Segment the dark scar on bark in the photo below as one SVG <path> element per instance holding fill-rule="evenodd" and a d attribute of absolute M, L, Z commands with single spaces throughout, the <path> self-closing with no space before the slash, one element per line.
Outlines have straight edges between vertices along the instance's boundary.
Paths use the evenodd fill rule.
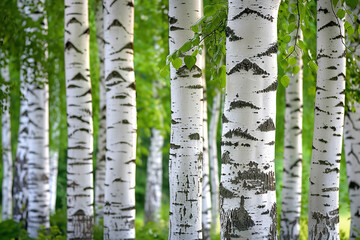
<path fill-rule="evenodd" d="M 275 18 L 270 15 L 265 15 L 257 11 L 247 8 L 245 8 L 245 9 L 233 18 L 232 20 L 235 20 L 242 17 L 243 15 L 247 14 L 247 15 L 251 14 L 255 14 L 260 17 L 269 21 L 273 22 L 274 19 Z"/>
<path fill-rule="evenodd" d="M 257 129 L 261 131 L 261 132 L 265 132 L 272 131 L 276 130 L 275 125 L 272 119 L 273 118 L 270 118 L 268 119 L 260 125 L 259 125 Z"/>
<path fill-rule="evenodd" d="M 248 70 L 253 70 L 255 76 L 256 75 L 270 75 L 270 74 L 260 67 L 255 63 L 253 63 L 249 60 L 248 59 L 244 59 L 243 61 L 237 64 L 232 68 L 228 74 L 229 75 L 230 75 L 236 72 L 240 72 L 241 70 L 250 71 Z"/>

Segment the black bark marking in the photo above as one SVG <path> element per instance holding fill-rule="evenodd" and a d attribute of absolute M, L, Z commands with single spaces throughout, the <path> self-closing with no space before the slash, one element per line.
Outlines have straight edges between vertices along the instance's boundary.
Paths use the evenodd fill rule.
<path fill-rule="evenodd" d="M 188 85 L 190 86 L 186 86 L 185 88 L 192 89 L 201 89 L 204 87 L 201 85 Z"/>
<path fill-rule="evenodd" d="M 90 33 L 90 28 L 87 28 L 84 32 L 79 35 L 80 36 L 85 35 L 89 35 Z"/>
<path fill-rule="evenodd" d="M 258 139 L 254 137 L 247 132 L 248 130 L 243 131 L 241 128 L 236 128 L 238 129 L 230 130 L 225 134 L 224 135 L 225 138 L 232 138 L 234 136 L 240 137 L 246 139 L 256 141 L 258 141 Z"/>
<path fill-rule="evenodd" d="M 134 3 L 131 1 L 130 0 L 127 4 L 127 6 L 132 7 L 134 7 Z"/>
<path fill-rule="evenodd" d="M 273 82 L 273 83 L 264 89 L 262 90 L 256 91 L 256 93 L 266 93 L 272 91 L 277 91 L 278 82 L 276 81 Z"/>
<path fill-rule="evenodd" d="M 168 16 L 169 22 L 171 25 L 176 23 L 178 20 L 177 18 Z"/>
<path fill-rule="evenodd" d="M 233 161 L 230 157 L 230 153 L 229 151 L 225 151 L 222 156 L 221 159 L 221 163 L 224 164 L 232 164 L 233 162 Z"/>
<path fill-rule="evenodd" d="M 323 139 L 319 139 L 318 141 L 326 144 L 327 143 L 329 142 Z"/>
<path fill-rule="evenodd" d="M 220 184 L 219 189 L 220 196 L 224 198 L 235 198 L 236 196 L 233 192 L 229 190 L 222 186 L 224 185 Z"/>
<path fill-rule="evenodd" d="M 243 101 L 241 100 L 237 100 L 239 101 L 234 101 L 230 103 L 230 106 L 229 111 L 230 111 L 237 108 L 248 108 L 246 107 L 253 109 L 259 110 L 262 109 L 249 102 Z"/>
<path fill-rule="evenodd" d="M 274 203 L 273 204 L 271 208 L 270 215 L 272 222 L 270 225 L 269 239 L 276 240 L 277 238 L 277 206 L 276 202 Z"/>
<path fill-rule="evenodd" d="M 339 168 L 326 168 L 324 173 L 328 173 L 333 172 L 339 173 L 340 172 Z"/>
<path fill-rule="evenodd" d="M 82 27 L 82 23 L 79 21 L 74 17 L 70 19 L 66 24 L 67 28 L 69 24 L 71 24 L 76 23 L 81 25 Z"/>
<path fill-rule="evenodd" d="M 72 219 L 74 227 L 74 231 L 73 233 L 75 237 L 80 237 L 80 236 L 84 239 L 92 239 L 93 237 L 93 230 L 92 232 L 93 226 L 93 220 L 92 216 L 87 216 L 84 211 L 80 209 L 72 215 Z"/>
<path fill-rule="evenodd" d="M 299 163 L 301 164 L 302 163 L 302 159 L 300 159 L 296 160 L 290 167 L 290 170 L 294 168 L 295 167 L 297 167 Z"/>
<path fill-rule="evenodd" d="M 179 145 L 174 144 L 170 144 L 170 149 L 178 149 L 182 147 Z"/>
<path fill-rule="evenodd" d="M 130 42 L 128 43 L 124 46 L 118 50 L 114 52 L 110 53 L 110 55 L 115 55 L 113 54 L 119 53 L 124 50 L 127 49 L 133 50 L 133 42 Z"/>
<path fill-rule="evenodd" d="M 224 114 L 222 114 L 222 123 L 228 123 L 231 121 L 228 120 Z"/>
<path fill-rule="evenodd" d="M 239 40 L 243 39 L 243 38 L 236 35 L 234 31 L 234 30 L 227 26 L 225 29 L 226 38 L 227 37 L 228 37 L 230 42 Z"/>
<path fill-rule="evenodd" d="M 230 75 L 236 72 L 240 72 L 242 70 L 248 71 L 252 69 L 254 73 L 254 75 L 271 75 L 268 73 L 260 67 L 255 63 L 253 63 L 249 60 L 248 59 L 244 59 L 243 61 L 237 64 L 232 68 L 228 74 L 229 75 Z"/>
<path fill-rule="evenodd" d="M 329 66 L 331 67 L 327 67 L 326 69 L 333 70 L 337 70 L 337 67 L 335 66 Z"/>
<path fill-rule="evenodd" d="M 118 72 L 117 71 L 113 71 L 106 77 L 105 81 L 108 81 L 113 79 L 114 78 L 118 78 L 123 80 L 126 81 L 124 77 Z"/>
<path fill-rule="evenodd" d="M 323 12 L 325 14 L 329 13 L 328 9 L 324 8 L 326 9 L 324 9 L 320 7 L 318 10 L 318 12 Z"/>
<path fill-rule="evenodd" d="M 80 95 L 75 96 L 77 97 L 83 97 L 89 94 L 91 95 L 92 93 L 91 88 L 84 93 Z"/>
<path fill-rule="evenodd" d="M 319 28 L 318 32 L 326 28 L 335 26 L 339 27 L 339 26 L 336 22 L 332 21 L 329 22 L 323 26 Z"/>
<path fill-rule="evenodd" d="M 170 28 L 170 32 L 171 31 L 184 30 L 184 28 L 173 26 L 171 26 Z"/>
<path fill-rule="evenodd" d="M 120 21 L 116 19 L 108 26 L 107 30 L 108 30 L 113 27 L 118 27 L 122 28 L 129 34 L 130 34 L 127 30 L 124 25 L 121 24 L 123 23 L 118 22 Z"/>
<path fill-rule="evenodd" d="M 126 181 L 120 178 L 117 178 L 112 181 L 113 183 L 118 182 L 126 182 Z"/>
<path fill-rule="evenodd" d="M 80 73 L 76 74 L 71 80 L 80 80 L 87 81 L 87 78 L 86 78 Z"/>
<path fill-rule="evenodd" d="M 275 43 L 272 43 L 270 47 L 265 51 L 259 54 L 257 54 L 257 57 L 270 56 L 272 55 L 270 54 L 277 54 L 278 49 L 278 45 L 276 41 Z"/>
<path fill-rule="evenodd" d="M 274 145 L 275 145 L 275 141 L 272 141 L 265 144 L 266 145 L 271 145 L 269 146 Z"/>
<path fill-rule="evenodd" d="M 237 147 L 239 144 L 239 142 L 234 143 L 230 141 L 221 141 L 220 145 L 221 143 L 221 146 L 233 146 Z"/>
<path fill-rule="evenodd" d="M 356 190 L 360 188 L 360 186 L 357 182 L 353 181 L 350 181 L 349 185 L 349 189 L 354 190 Z"/>
<path fill-rule="evenodd" d="M 78 53 L 82 54 L 83 52 L 74 46 L 74 44 L 73 44 L 69 41 L 68 40 L 65 44 L 65 50 L 69 50 L 73 49 Z"/>
<path fill-rule="evenodd" d="M 247 14 L 247 15 L 251 14 L 255 14 L 260 17 L 266 20 L 273 22 L 274 19 L 275 18 L 270 15 L 265 15 L 257 11 L 247 8 L 245 8 L 245 9 L 233 18 L 232 20 L 235 20 L 241 18 L 243 15 Z"/>
<path fill-rule="evenodd" d="M 264 132 L 272 131 L 276 130 L 275 125 L 272 119 L 273 118 L 270 118 L 268 119 L 264 122 L 258 126 L 257 130 L 261 130 L 259 131 Z"/>
<path fill-rule="evenodd" d="M 234 227 L 238 229 L 240 231 L 244 231 L 255 225 L 255 224 L 250 215 L 247 211 L 244 206 L 244 202 L 245 198 L 244 196 L 241 196 L 240 207 L 232 210 L 231 211 L 229 215 L 229 216 Z"/>
<path fill-rule="evenodd" d="M 330 234 L 328 229 L 335 230 L 335 226 L 339 223 L 339 218 L 338 214 L 331 218 L 328 214 L 324 215 L 322 213 L 318 212 L 313 212 L 312 214 L 312 218 L 316 220 L 316 222 L 315 227 L 310 230 L 309 233 L 309 239 L 317 239 L 319 236 L 319 239 L 330 239 Z M 323 230 L 319 233 L 318 232 L 318 225 L 320 225 L 319 228 Z M 323 223 L 326 227 L 320 227 Z"/>
<path fill-rule="evenodd" d="M 344 107 L 344 103 L 343 102 L 339 102 L 336 106 L 335 104 L 335 107 Z"/>
<path fill-rule="evenodd" d="M 318 160 L 318 161 L 320 165 L 325 165 L 332 166 L 335 165 L 331 163 L 327 160 Z"/>
<path fill-rule="evenodd" d="M 189 137 L 188 135 L 189 139 L 194 140 L 199 140 L 200 138 L 200 137 L 199 133 L 192 133 L 194 134 L 190 134 Z"/>
<path fill-rule="evenodd" d="M 337 187 L 334 187 L 330 188 L 324 188 L 323 187 L 322 192 L 326 192 L 339 191 L 339 188 Z"/>

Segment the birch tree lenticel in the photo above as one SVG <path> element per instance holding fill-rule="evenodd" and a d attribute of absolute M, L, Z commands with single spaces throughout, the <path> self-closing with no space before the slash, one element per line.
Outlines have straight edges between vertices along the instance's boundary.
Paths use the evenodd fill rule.
<path fill-rule="evenodd" d="M 275 188 L 275 168 L 274 164 L 275 152 L 275 128 L 277 77 L 277 18 L 280 0 L 248 1 L 229 1 L 228 8 L 227 40 L 226 44 L 227 52 L 226 56 L 227 74 L 226 93 L 224 111 L 222 118 L 223 125 L 222 134 L 222 163 L 220 193 L 220 211 L 221 233 L 222 239 L 277 239 L 277 210 Z"/>
<path fill-rule="evenodd" d="M 67 182 L 67 239 L 92 239 L 93 235 L 93 167 L 92 163 L 93 155 L 93 132 L 92 109 L 92 100 L 89 63 L 89 34 L 88 11 L 88 0 L 65 0 L 65 33 L 64 37 L 65 49 L 65 65 L 67 112 L 68 134 Z"/>
<path fill-rule="evenodd" d="M 201 188 L 203 148 L 202 136 L 203 134 L 203 92 L 202 71 L 199 66 L 200 62 L 199 61 L 189 70 L 184 64 L 177 69 L 171 67 L 170 72 L 171 82 L 171 125 L 170 148 L 169 171 L 170 202 L 169 223 L 169 239 L 202 239 L 202 219 L 201 215 L 202 207 L 202 199 Z M 180 1 L 174 0 L 169 0 L 169 43 L 170 53 L 172 53 L 193 37 L 193 33 L 190 28 L 201 16 L 200 9 L 202 5 L 199 0 Z"/>
<path fill-rule="evenodd" d="M 312 151 L 310 176 L 309 181 L 309 202 L 308 223 L 309 239 L 339 239 L 339 177 L 342 146 L 342 140 L 344 116 L 344 109 L 346 49 L 344 43 L 344 25 L 342 21 L 338 19 L 333 10 L 332 1 L 320 0 L 317 3 L 317 59 L 318 65 L 316 89 L 314 129 Z"/>
<path fill-rule="evenodd" d="M 105 44 L 105 73 L 106 95 L 106 123 L 107 127 L 106 138 L 106 167 L 105 190 L 104 217 L 104 239 L 135 239 L 135 184 L 136 152 L 137 127 L 135 79 L 133 57 L 134 10 L 134 2 L 127 0 L 104 0 L 104 39 L 107 44 Z"/>

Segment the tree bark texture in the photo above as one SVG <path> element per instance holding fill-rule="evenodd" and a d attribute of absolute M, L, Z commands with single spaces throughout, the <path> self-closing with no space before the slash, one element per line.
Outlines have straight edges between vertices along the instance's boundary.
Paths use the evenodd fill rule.
<path fill-rule="evenodd" d="M 105 172 L 106 158 L 106 96 L 104 70 L 104 46 L 105 42 L 104 39 L 103 16 L 103 1 L 99 1 L 97 6 L 96 13 L 96 35 L 98 48 L 100 77 L 99 82 L 99 96 L 100 100 L 99 113 L 99 126 L 98 137 L 97 154 L 96 161 L 95 184 L 95 215 L 96 213 L 95 222 L 98 226 L 99 220 L 103 217 L 104 197 Z"/>
<path fill-rule="evenodd" d="M 50 187 L 50 210 L 51 214 L 54 214 L 56 210 L 56 199 L 57 187 L 58 167 L 58 159 L 59 155 L 57 151 L 53 151 L 55 152 L 51 152 L 50 157 L 50 177 L 49 181 Z"/>
<path fill-rule="evenodd" d="M 2 192 L 2 220 L 11 219 L 12 215 L 12 194 L 13 172 L 13 168 L 11 146 L 11 132 L 10 109 L 10 96 L 7 96 L 3 104 L 3 108 L 1 118 L 2 128 L 1 126 L 2 136 L 2 155 L 3 169 Z M 6 83 L 10 83 L 10 75 L 8 66 L 1 69 L 1 76 Z M 1 87 L 3 92 L 9 94 L 9 92 L 5 84 Z"/>
<path fill-rule="evenodd" d="M 337 18 L 333 12 L 337 10 L 332 6 L 332 1 L 320 0 L 317 3 L 317 59 L 318 63 L 317 82 L 315 104 L 315 112 L 311 167 L 310 173 L 308 225 L 309 239 L 339 239 L 339 177 L 342 146 L 342 140 L 344 117 L 344 107 L 346 50 L 344 43 L 344 31 L 343 22 Z"/>
<path fill-rule="evenodd" d="M 226 30 L 227 36 L 226 49 L 227 79 L 224 111 L 222 119 L 223 124 L 222 135 L 222 163 L 220 193 L 220 211 L 221 233 L 222 239 L 277 239 L 277 210 L 275 188 L 275 168 L 274 164 L 275 152 L 275 128 L 276 106 L 277 74 L 277 18 L 280 0 L 263 0 L 261 1 L 247 1 L 229 2 L 228 26 Z"/>
<path fill-rule="evenodd" d="M 147 178 L 146 182 L 145 203 L 145 222 L 158 222 L 160 219 L 162 188 L 162 149 L 164 141 L 164 138 L 161 133 L 161 130 L 154 128 L 152 128 L 151 142 L 147 164 Z"/>
<path fill-rule="evenodd" d="M 209 159 L 210 167 L 210 176 L 211 188 L 212 214 L 211 212 L 212 220 L 212 231 L 217 233 L 217 227 L 219 212 L 219 177 L 218 166 L 217 143 L 217 134 L 218 126 L 220 111 L 221 93 L 216 89 L 216 94 L 213 99 L 213 104 L 211 110 L 211 116 L 209 126 L 209 153 L 210 161 Z"/>
<path fill-rule="evenodd" d="M 93 217 L 94 219 L 93 206 L 93 137 L 92 100 L 89 64 L 89 33 L 88 10 L 88 0 L 82 0 L 74 1 L 70 0 L 65 0 L 65 64 L 67 108 L 68 138 L 67 180 L 67 239 L 93 239 Z"/>
<path fill-rule="evenodd" d="M 106 107 L 106 122 L 107 126 L 106 141 L 106 168 L 105 191 L 104 222 L 104 239 L 135 239 L 135 229 L 134 225 L 135 217 L 135 174 L 137 126 L 136 109 L 136 98 L 133 56 L 134 11 L 134 2 L 126 0 L 104 0 L 104 38 L 107 44 L 105 44 L 105 59 Z"/>
<path fill-rule="evenodd" d="M 360 169 L 360 147 L 359 149 L 360 141 L 360 103 L 355 103 L 356 112 L 347 112 L 345 116 L 344 137 L 344 145 L 346 160 L 347 179 L 348 181 L 349 191 L 351 218 L 350 239 L 354 240 L 360 236 L 359 232 L 360 226 L 360 183 L 359 179 Z"/>
<path fill-rule="evenodd" d="M 177 70 L 171 66 L 170 72 L 171 80 L 171 128 L 169 169 L 170 201 L 169 226 L 169 239 L 173 240 L 178 239 L 202 239 L 202 185 L 201 181 L 202 177 L 203 147 L 202 134 L 203 136 L 203 84 L 201 64 L 200 59 L 189 71 L 184 64 Z M 187 41 L 193 37 L 193 33 L 190 28 L 201 16 L 201 2 L 198 0 L 187 1 L 169 0 L 169 41 L 170 53 L 179 48 Z"/>
<path fill-rule="evenodd" d="M 303 81 L 302 64 L 301 51 L 297 51 L 293 53 L 298 61 L 296 65 L 301 69 L 297 74 L 290 73 L 288 74 L 290 79 L 289 85 L 286 89 L 285 98 L 285 102 L 286 106 L 285 111 L 285 124 L 283 172 L 283 179 L 282 200 L 280 230 L 280 239 L 285 240 L 299 239 L 300 231 L 301 198 L 302 186 L 302 127 L 303 105 Z M 301 31 L 297 37 L 297 32 L 295 29 L 290 35 L 292 39 L 289 44 L 289 46 L 294 46 L 296 38 L 301 41 Z M 291 0 L 290 4 L 296 4 L 296 0 Z"/>

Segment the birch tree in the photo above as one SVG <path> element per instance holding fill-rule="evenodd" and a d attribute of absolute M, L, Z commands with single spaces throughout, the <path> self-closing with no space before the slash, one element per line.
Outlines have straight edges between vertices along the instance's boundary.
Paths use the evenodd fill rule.
<path fill-rule="evenodd" d="M 220 107 L 221 93 L 216 89 L 216 94 L 213 99 L 213 102 L 211 110 L 211 115 L 209 127 L 209 140 L 210 174 L 211 190 L 212 214 L 211 212 L 212 220 L 212 231 L 217 233 L 217 226 L 219 211 L 219 187 L 218 166 L 217 143 L 217 136 L 218 124 L 220 112 Z"/>
<path fill-rule="evenodd" d="M 98 49 L 100 74 L 99 72 L 100 79 L 99 84 L 99 96 L 100 100 L 99 113 L 99 124 L 97 152 L 96 162 L 95 183 L 95 210 L 96 216 L 95 220 L 97 225 L 99 224 L 99 220 L 103 217 L 104 197 L 105 170 L 106 160 L 106 92 L 105 88 L 104 65 L 104 41 L 103 37 L 104 33 L 103 26 L 103 1 L 99 1 L 96 10 L 96 34 Z"/>
<path fill-rule="evenodd" d="M 263 0 L 261 1 L 247 1 L 229 2 L 228 20 L 226 50 L 227 48 L 226 63 L 227 71 L 225 104 L 223 116 L 222 143 L 222 163 L 220 193 L 220 210 L 221 232 L 222 239 L 277 239 L 277 213 L 275 187 L 275 168 L 274 164 L 275 150 L 275 130 L 277 75 L 277 17 L 280 0 Z"/>
<path fill-rule="evenodd" d="M 59 155 L 57 151 L 52 151 L 54 152 L 50 152 L 50 176 L 49 180 L 50 190 L 50 213 L 53 214 L 55 213 L 56 207 L 56 199 L 57 187 L 58 167 L 58 159 Z"/>
<path fill-rule="evenodd" d="M 202 207 L 201 181 L 202 175 L 203 149 L 203 144 L 201 136 L 203 135 L 203 82 L 202 78 L 201 63 L 199 61 L 189 70 L 186 65 L 177 66 L 177 69 L 171 67 L 170 72 L 171 82 L 171 128 L 169 169 L 170 201 L 169 226 L 169 239 L 202 239 L 202 219 L 201 215 Z M 169 0 L 169 42 L 170 54 L 181 47 L 184 43 L 193 37 L 193 33 L 190 28 L 201 16 L 201 11 L 202 4 L 197 0 L 182 2 L 174 0 Z M 183 62 L 180 58 L 177 62 Z"/>
<path fill-rule="evenodd" d="M 332 1 L 321 0 L 317 2 L 317 58 L 318 64 L 315 105 L 315 112 L 313 142 L 311 164 L 309 194 L 309 208 L 308 223 L 309 239 L 339 239 L 339 180 L 344 114 L 345 72 L 345 65 L 346 49 L 343 43 L 344 39 L 344 29 L 343 22 L 337 18 L 333 11 Z"/>
<path fill-rule="evenodd" d="M 135 239 L 135 233 L 134 223 L 135 219 L 135 172 L 137 127 L 136 116 L 136 98 L 133 56 L 134 11 L 133 1 L 122 0 L 118 1 L 104 0 L 104 38 L 107 43 L 105 46 L 105 59 L 106 107 L 106 122 L 107 126 L 106 141 L 106 168 L 105 191 L 104 224 L 104 239 Z"/>
<path fill-rule="evenodd" d="M 11 219 L 12 215 L 12 192 L 13 172 L 13 168 L 11 146 L 11 133 L 10 110 L 10 96 L 6 96 L 4 103 L 3 101 L 3 106 L 1 118 L 2 128 L 1 126 L 2 132 L 2 155 L 3 169 L 2 192 L 2 220 Z M 10 75 L 8 66 L 4 66 L 6 67 L 1 68 L 1 76 L 6 84 L 10 82 Z M 2 85 L 2 90 L 4 93 L 9 94 L 9 92 L 6 85 Z"/>
<path fill-rule="evenodd" d="M 285 99 L 286 106 L 285 111 L 285 124 L 283 174 L 282 204 L 281 211 L 280 239 L 299 239 L 300 231 L 300 224 L 302 180 L 302 124 L 303 102 L 302 90 L 303 84 L 302 64 L 301 51 L 294 51 L 293 53 L 297 61 L 292 72 L 288 74 L 290 79 L 288 88 L 286 88 Z M 289 44 L 290 47 L 295 45 L 295 43 L 302 39 L 301 33 L 295 30 L 290 33 L 292 40 Z M 289 5 L 296 4 L 296 0 L 291 0 Z M 292 12 L 298 11 L 295 8 Z"/>
<path fill-rule="evenodd" d="M 164 139 L 160 129 L 152 128 L 151 142 L 147 164 L 147 177 L 146 181 L 145 204 L 145 222 L 158 222 L 160 219 L 161 202 L 162 192 L 162 150 Z"/>
<path fill-rule="evenodd" d="M 92 165 L 93 153 L 93 132 L 91 87 L 89 67 L 89 34 L 88 11 L 88 0 L 80 0 L 75 2 L 71 0 L 65 0 L 65 33 L 64 37 L 65 51 L 65 65 L 66 87 L 67 111 L 68 135 L 67 183 L 67 239 L 92 239 L 93 233 L 93 169 Z"/>

